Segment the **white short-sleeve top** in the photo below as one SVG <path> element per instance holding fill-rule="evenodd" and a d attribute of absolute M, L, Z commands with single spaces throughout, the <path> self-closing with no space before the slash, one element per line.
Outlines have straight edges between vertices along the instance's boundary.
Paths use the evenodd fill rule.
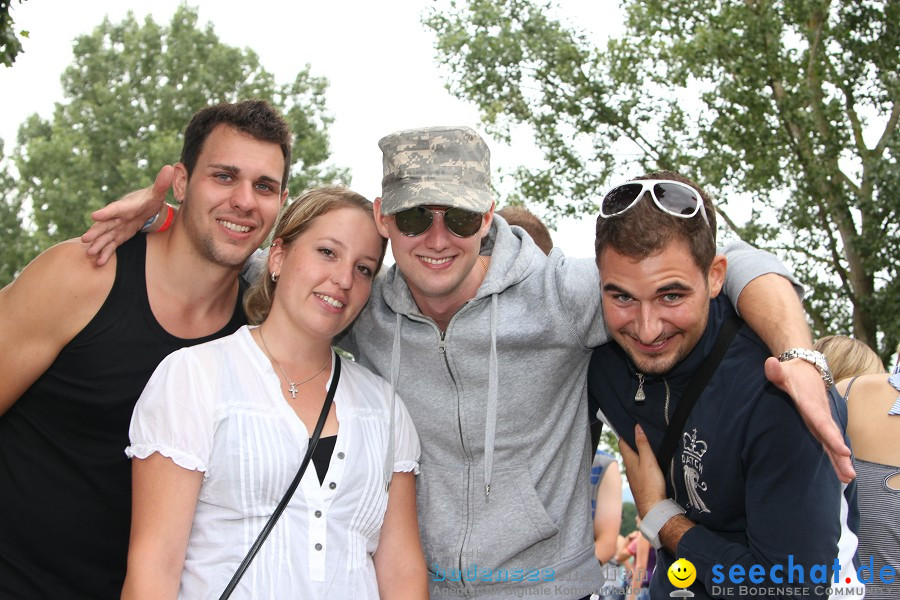
<path fill-rule="evenodd" d="M 295 476 L 308 445 L 308 430 L 283 398 L 278 377 L 246 326 L 229 337 L 174 352 L 159 365 L 138 401 L 131 421 L 128 457 L 145 458 L 157 451 L 184 468 L 204 472 L 187 551 L 179 597 L 194 599 L 218 598 Z M 379 598 L 373 561 L 387 504 L 382 471 L 389 442 L 390 384 L 359 365 L 345 359 L 334 401 L 339 427 L 335 448 L 322 486 L 311 463 L 289 504 L 231 598 L 275 599 L 296 598 Z M 420 453 L 419 439 L 405 407 L 398 397 L 395 410 L 394 472 L 417 472 Z"/>

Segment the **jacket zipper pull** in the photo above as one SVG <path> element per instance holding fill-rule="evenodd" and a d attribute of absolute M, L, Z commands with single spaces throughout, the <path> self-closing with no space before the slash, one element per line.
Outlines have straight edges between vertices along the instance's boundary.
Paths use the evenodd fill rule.
<path fill-rule="evenodd" d="M 644 375 L 641 373 L 637 373 L 639 381 L 639 385 L 636 393 L 633 400 L 637 403 L 643 403 L 646 399 L 645 393 L 643 389 L 644 379 Z"/>
<path fill-rule="evenodd" d="M 441 354 L 445 354 L 446 349 L 445 348 L 445 332 L 442 331 L 440 334 L 438 348 L 438 352 Z"/>

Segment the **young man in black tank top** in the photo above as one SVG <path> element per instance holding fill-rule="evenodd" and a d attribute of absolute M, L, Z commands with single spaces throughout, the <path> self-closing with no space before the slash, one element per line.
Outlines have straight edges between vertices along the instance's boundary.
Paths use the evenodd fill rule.
<path fill-rule="evenodd" d="M 124 453 L 133 405 L 156 366 L 171 351 L 232 333 L 244 323 L 239 276 L 244 261 L 265 240 L 287 195 L 291 134 L 283 118 L 263 101 L 248 101 L 211 107 L 198 111 L 186 130 L 181 162 L 160 172 L 154 191 L 163 195 L 171 184 L 180 207 L 170 229 L 150 237 L 139 236 L 110 256 L 114 267 L 101 268 L 85 255 L 85 245 L 73 239 L 41 253 L 0 296 L 0 379 L 4 384 L 0 389 L 0 598 L 118 598 L 125 572 L 130 516 L 130 465 Z"/>

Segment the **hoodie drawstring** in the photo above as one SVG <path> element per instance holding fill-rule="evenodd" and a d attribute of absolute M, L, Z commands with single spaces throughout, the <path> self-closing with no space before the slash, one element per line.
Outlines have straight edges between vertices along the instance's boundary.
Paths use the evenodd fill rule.
<path fill-rule="evenodd" d="M 485 450 L 484 463 L 485 474 L 484 478 L 486 498 L 490 494 L 491 485 L 498 402 L 498 360 L 496 347 L 497 329 L 497 316 L 498 296 L 495 292 L 491 297 L 491 313 L 490 328 L 491 332 L 488 393 L 486 411 L 485 440 L 484 446 Z"/>

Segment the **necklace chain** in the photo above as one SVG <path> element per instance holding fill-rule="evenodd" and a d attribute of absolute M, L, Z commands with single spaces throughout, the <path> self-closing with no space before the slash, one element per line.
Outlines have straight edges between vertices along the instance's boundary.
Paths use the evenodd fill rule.
<path fill-rule="evenodd" d="M 300 386 L 310 381 L 320 374 L 327 366 L 331 360 L 330 356 L 318 371 L 311 376 L 301 381 L 297 382 L 292 381 L 287 375 L 285 371 L 269 349 L 266 343 L 261 325 L 258 330 L 264 348 L 269 357 L 275 365 L 281 372 L 289 386 L 288 390 L 292 399 L 295 399 Z"/>
<path fill-rule="evenodd" d="M 484 270 L 485 274 L 488 272 L 488 266 L 486 262 L 482 256 L 479 256 L 479 259 L 480 263 Z"/>

